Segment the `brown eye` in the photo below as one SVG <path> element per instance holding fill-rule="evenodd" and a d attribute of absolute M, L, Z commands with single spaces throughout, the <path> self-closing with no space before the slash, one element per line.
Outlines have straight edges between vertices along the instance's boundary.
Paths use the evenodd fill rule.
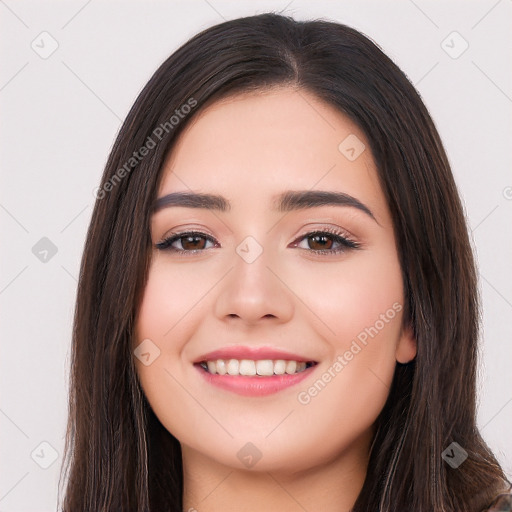
<path fill-rule="evenodd" d="M 351 249 L 356 249 L 360 247 L 359 243 L 349 239 L 341 232 L 317 231 L 308 233 L 300 238 L 299 241 L 298 247 L 319 254 L 336 254 L 345 252 Z M 300 245 L 302 241 L 306 241 L 306 247 L 301 247 Z"/>
<path fill-rule="evenodd" d="M 205 238 L 197 235 L 187 236 L 181 237 L 177 240 L 181 240 L 181 245 L 183 249 L 187 250 L 191 250 L 204 249 L 205 242 Z"/>
<path fill-rule="evenodd" d="M 162 250 L 168 250 L 173 252 L 184 253 L 188 252 L 193 253 L 207 249 L 205 246 L 208 242 L 215 244 L 215 240 L 211 237 L 203 233 L 197 232 L 188 232 L 184 233 L 175 234 L 155 244 L 156 248 Z M 175 247 L 177 243 L 178 247 Z"/>
<path fill-rule="evenodd" d="M 307 237 L 310 240 L 309 247 L 314 250 L 330 250 L 334 242 L 332 240 L 333 236 L 324 234 L 314 234 L 316 235 L 311 235 Z"/>

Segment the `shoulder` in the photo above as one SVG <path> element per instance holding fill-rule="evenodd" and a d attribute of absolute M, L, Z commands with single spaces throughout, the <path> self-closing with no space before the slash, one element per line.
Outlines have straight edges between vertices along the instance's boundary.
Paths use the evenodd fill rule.
<path fill-rule="evenodd" d="M 480 512 L 512 512 L 512 489 L 510 486 L 509 489 L 506 491 L 497 495 L 489 507 Z"/>

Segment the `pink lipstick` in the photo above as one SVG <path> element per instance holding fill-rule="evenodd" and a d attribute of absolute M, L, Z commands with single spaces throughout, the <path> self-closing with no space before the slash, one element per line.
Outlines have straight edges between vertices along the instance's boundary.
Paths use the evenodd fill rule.
<path fill-rule="evenodd" d="M 229 391 L 246 396 L 264 396 L 275 393 L 297 384 L 309 376 L 317 362 L 308 357 L 269 347 L 254 347 L 232 346 L 210 352 L 199 357 L 194 361 L 194 365 L 206 382 Z"/>

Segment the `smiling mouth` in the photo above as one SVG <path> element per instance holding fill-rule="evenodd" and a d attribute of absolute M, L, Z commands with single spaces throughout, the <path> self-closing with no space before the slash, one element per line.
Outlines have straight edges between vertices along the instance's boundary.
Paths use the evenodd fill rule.
<path fill-rule="evenodd" d="M 206 372 L 213 375 L 244 376 L 263 377 L 267 377 L 283 375 L 291 375 L 300 373 L 317 364 L 314 360 L 309 362 L 300 361 L 277 359 L 276 360 L 268 359 L 259 360 L 243 359 L 239 360 L 235 359 L 216 359 L 218 360 L 204 361 L 197 363 Z"/>

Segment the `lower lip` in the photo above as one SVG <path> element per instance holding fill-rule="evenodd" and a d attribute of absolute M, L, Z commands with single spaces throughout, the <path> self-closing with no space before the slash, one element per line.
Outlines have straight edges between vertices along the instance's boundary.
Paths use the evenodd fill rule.
<path fill-rule="evenodd" d="M 199 365 L 194 365 L 205 380 L 210 384 L 235 393 L 246 396 L 264 396 L 276 393 L 297 384 L 309 376 L 317 365 L 312 366 L 299 373 L 291 374 L 276 375 L 267 377 L 261 376 L 250 376 L 209 374 L 204 368 Z"/>

